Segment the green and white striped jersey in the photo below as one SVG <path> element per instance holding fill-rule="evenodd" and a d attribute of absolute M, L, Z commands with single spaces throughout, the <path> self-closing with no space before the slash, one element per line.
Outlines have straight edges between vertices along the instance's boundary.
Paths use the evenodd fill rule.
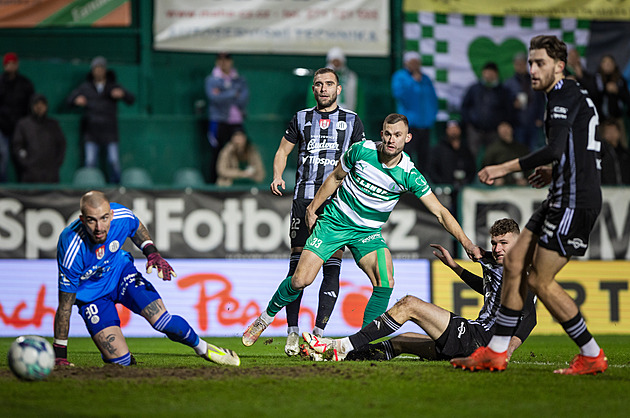
<path fill-rule="evenodd" d="M 412 192 L 419 198 L 433 192 L 424 177 L 415 167 L 409 156 L 403 152 L 401 160 L 396 167 L 389 168 L 380 162 L 378 156 L 377 145 L 374 141 L 366 140 L 352 145 L 341 159 L 341 168 L 348 173 L 332 202 L 338 211 L 326 210 L 328 216 L 342 218 L 344 214 L 360 227 L 379 228 L 386 222 L 402 194 L 408 191 Z"/>

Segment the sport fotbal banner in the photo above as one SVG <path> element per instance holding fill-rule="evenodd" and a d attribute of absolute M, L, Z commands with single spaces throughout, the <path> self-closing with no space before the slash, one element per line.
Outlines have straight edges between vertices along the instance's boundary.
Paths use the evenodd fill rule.
<path fill-rule="evenodd" d="M 289 259 L 273 260 L 180 259 L 168 260 L 178 275 L 167 283 L 157 278 L 155 271 L 149 275 L 145 274 L 145 259 L 141 254 L 136 260 L 136 268 L 155 286 L 170 313 L 183 316 L 201 336 L 239 336 L 267 305 L 278 285 L 286 276 Z M 52 336 L 54 316 L 58 305 L 57 265 L 55 260 L 0 260 L 0 338 L 29 334 Z M 351 335 L 361 328 L 364 310 L 372 291 L 370 281 L 351 259 L 341 263 L 340 288 L 335 309 L 326 328 L 327 335 Z M 395 260 L 396 284 L 388 306 L 410 293 L 430 302 L 429 265 L 428 260 Z M 303 331 L 313 330 L 317 311 L 319 287 L 322 279 L 321 271 L 313 284 L 305 290 L 301 304 L 299 324 Z M 141 317 L 118 305 L 123 335 L 142 337 L 162 337 Z M 285 336 L 287 327 L 285 312 L 283 309 L 262 337 Z M 70 336 L 88 336 L 84 322 L 74 307 L 70 324 Z M 411 322 L 400 329 L 398 333 L 421 330 Z M 91 321 L 99 321 L 97 314 Z"/>
<path fill-rule="evenodd" d="M 292 197 L 290 192 L 281 197 L 272 195 L 270 191 L 194 191 L 187 193 L 180 190 L 155 190 L 147 191 L 114 188 L 104 190 L 110 200 L 124 205 L 133 211 L 148 229 L 160 252 L 168 258 L 287 258 L 290 252 L 290 217 Z M 0 259 L 17 258 L 35 259 L 56 257 L 56 246 L 59 235 L 66 226 L 78 218 L 79 201 L 83 192 L 79 190 L 27 190 L 0 188 Z M 429 244 L 436 242 L 446 246 L 454 243 L 451 236 L 412 194 L 404 194 L 382 230 L 394 258 L 419 258 L 432 256 Z M 128 242 L 124 249 L 141 256 L 140 251 Z M 450 204 L 447 196 L 440 198 L 445 205 Z"/>
<path fill-rule="evenodd" d="M 332 46 L 341 47 L 347 55 L 374 56 L 388 56 L 390 49 L 390 31 L 389 0 L 221 0 L 154 0 L 154 49 L 162 50 L 212 52 L 228 51 L 240 53 L 318 55 L 326 54 Z"/>
<path fill-rule="evenodd" d="M 0 0 L 0 28 L 22 28 L 45 27 L 83 27 L 87 26 L 96 27 L 123 27 L 131 25 L 131 0 L 22 0 L 18 1 L 12 0 Z"/>
<path fill-rule="evenodd" d="M 481 70 L 485 63 L 492 61 L 498 65 L 501 79 L 505 80 L 513 75 L 513 58 L 520 53 L 527 53 L 530 39 L 537 35 L 543 34 L 554 35 L 563 40 L 569 48 L 575 48 L 583 55 L 590 38 L 589 20 L 579 20 L 573 17 L 553 18 L 548 17 L 492 16 L 486 12 L 480 15 L 467 15 L 460 13 L 445 14 L 432 12 L 411 10 L 407 7 L 404 17 L 404 51 L 416 51 L 420 53 L 422 61 L 422 70 L 431 78 L 434 83 L 439 102 L 438 120 L 446 120 L 451 113 L 458 113 L 467 88 L 480 78 Z"/>
<path fill-rule="evenodd" d="M 430 0 L 404 0 L 404 11 L 417 11 L 421 10 L 442 13 L 458 13 L 471 15 L 484 14 L 498 16 L 515 15 L 529 17 L 539 16 L 560 17 L 575 17 L 585 19 L 612 20 L 626 20 L 630 18 L 630 3 L 624 0 L 530 0 L 526 1 L 516 0 L 506 0 L 499 2 L 492 0 L 458 1 Z"/>

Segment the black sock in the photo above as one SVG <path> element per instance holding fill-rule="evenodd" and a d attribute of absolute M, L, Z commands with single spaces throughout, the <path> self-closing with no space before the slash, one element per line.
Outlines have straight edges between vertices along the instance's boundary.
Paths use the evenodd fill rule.
<path fill-rule="evenodd" d="M 511 337 L 514 333 L 518 325 L 519 321 L 521 317 L 521 311 L 516 311 L 501 305 L 498 312 L 495 324 L 495 331 L 494 335 L 501 336 L 507 336 Z"/>
<path fill-rule="evenodd" d="M 346 360 L 357 360 L 361 361 L 370 360 L 375 360 L 379 361 L 390 360 L 395 357 L 395 355 L 392 344 L 390 340 L 386 340 L 375 344 L 368 344 L 359 349 L 351 351 L 347 354 Z"/>
<path fill-rule="evenodd" d="M 389 335 L 399 329 L 403 325 L 398 323 L 386 312 L 385 312 L 363 328 L 357 333 L 349 337 L 350 341 L 355 349 L 362 347 L 370 342 Z"/>
<path fill-rule="evenodd" d="M 339 293 L 339 277 L 340 273 L 341 259 L 331 257 L 331 258 L 323 264 L 323 278 L 319 293 L 319 302 L 315 326 L 323 330 L 326 326 L 334 309 Z"/>
<path fill-rule="evenodd" d="M 287 318 L 287 323 L 288 327 L 298 327 L 300 304 L 301 304 L 302 292 L 301 292 L 297 299 L 285 306 L 285 310 Z M 292 253 L 290 259 L 289 271 L 286 277 L 293 276 L 297 267 L 301 255 L 301 251 L 296 253 Z"/>
<path fill-rule="evenodd" d="M 588 330 L 585 323 L 583 318 L 580 312 L 578 310 L 578 314 L 573 318 L 561 324 L 565 331 L 574 342 L 580 347 L 584 346 L 587 343 L 592 339 L 592 336 Z"/>

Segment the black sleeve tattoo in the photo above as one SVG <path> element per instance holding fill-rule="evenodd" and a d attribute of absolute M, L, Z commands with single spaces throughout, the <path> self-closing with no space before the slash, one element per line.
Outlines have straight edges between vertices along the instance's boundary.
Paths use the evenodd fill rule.
<path fill-rule="evenodd" d="M 151 237 L 146 227 L 140 222 L 139 226 L 135 234 L 131 239 L 134 244 L 139 248 L 140 248 L 141 244 L 147 240 L 151 240 Z"/>
<path fill-rule="evenodd" d="M 77 294 L 59 291 L 59 304 L 55 315 L 54 326 L 54 338 L 64 340 L 68 339 L 70 318 L 73 305 L 76 299 L 76 295 Z"/>

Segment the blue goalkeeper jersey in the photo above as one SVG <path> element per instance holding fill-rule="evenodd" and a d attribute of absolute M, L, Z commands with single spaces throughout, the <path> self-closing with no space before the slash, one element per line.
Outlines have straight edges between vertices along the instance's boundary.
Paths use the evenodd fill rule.
<path fill-rule="evenodd" d="M 76 294 L 77 300 L 85 303 L 93 301 L 111 292 L 117 285 L 121 277 L 124 266 L 133 262 L 132 256 L 121 248 L 127 238 L 134 236 L 139 226 L 140 221 L 131 210 L 117 203 L 111 203 L 110 206 L 113 211 L 110 228 L 105 242 L 101 244 L 93 244 L 82 222 L 78 219 L 64 229 L 59 238 L 57 247 L 58 279 L 58 286 L 60 291 Z"/>

